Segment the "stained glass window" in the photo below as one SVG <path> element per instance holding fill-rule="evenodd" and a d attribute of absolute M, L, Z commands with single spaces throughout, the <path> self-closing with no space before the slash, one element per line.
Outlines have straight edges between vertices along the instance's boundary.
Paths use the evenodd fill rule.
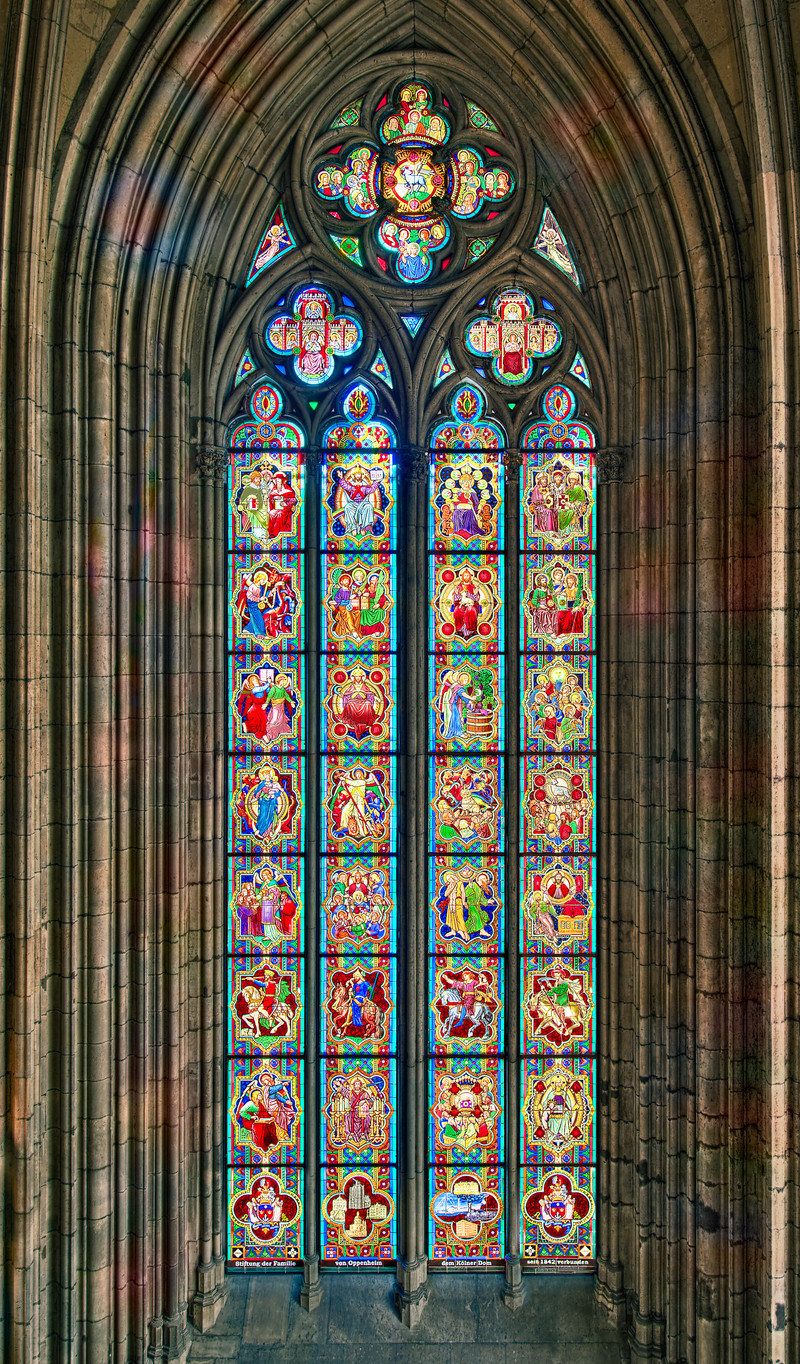
<path fill-rule="evenodd" d="M 326 231 L 336 250 L 360 267 L 384 273 L 404 286 L 437 283 L 448 269 L 451 274 L 482 259 L 498 240 L 496 233 L 487 236 L 481 227 L 491 220 L 493 227 L 505 227 L 517 195 L 517 176 L 510 159 L 513 148 L 495 121 L 472 101 L 463 101 L 458 107 L 428 81 L 405 78 L 370 109 L 363 101 L 347 107 L 332 123 L 323 123 L 313 151 L 308 207 L 318 219 L 327 219 Z"/>
<path fill-rule="evenodd" d="M 397 799 L 396 436 L 391 424 L 376 416 L 376 394 L 363 380 L 351 386 L 341 401 L 342 416 L 323 429 L 321 540 L 323 555 L 322 697 L 324 706 L 322 783 L 323 925 L 322 1154 L 324 1173 L 321 1256 L 324 1265 L 381 1265 L 395 1260 L 396 1152 Z"/>
<path fill-rule="evenodd" d="M 520 521 L 521 639 L 521 947 L 523 1034 L 522 1080 L 523 1254 L 533 1265 L 590 1262 L 594 1256 L 594 1043 L 595 937 L 594 726 L 595 438 L 592 428 L 578 418 L 576 395 L 563 384 L 553 385 L 543 397 L 541 417 L 523 430 Z"/>
<path fill-rule="evenodd" d="M 228 571 L 230 597 L 228 670 L 230 830 L 228 844 L 230 1024 L 228 1046 L 230 1255 L 237 1263 L 296 1264 L 303 1256 L 303 999 L 306 831 L 304 797 L 306 763 L 304 548 L 305 434 L 299 422 L 284 417 L 284 399 L 278 388 L 265 384 L 252 390 L 248 420 L 236 422 L 230 432 Z"/>
<path fill-rule="evenodd" d="M 503 456 L 507 438 L 501 425 L 485 416 L 486 398 L 477 384 L 461 383 L 451 392 L 448 416 L 431 429 L 429 556 L 431 600 L 429 628 L 431 709 L 430 726 L 430 918 L 429 931 L 431 1028 L 428 1095 L 431 1103 L 429 1254 L 437 1267 L 500 1265 L 504 1252 L 504 1071 L 504 857 L 506 849 L 504 727 L 504 538 L 505 498 Z"/>
<path fill-rule="evenodd" d="M 392 1268 L 404 1252 L 410 1218 L 432 1270 L 499 1269 L 510 1255 L 529 1270 L 591 1267 L 594 1258 L 595 752 L 595 459 L 601 411 L 591 378 L 601 365 L 591 329 L 581 328 L 578 259 L 548 203 L 520 193 L 523 156 L 510 119 L 462 92 L 402 74 L 383 88 L 321 111 L 301 156 L 307 174 L 300 190 L 287 173 L 243 284 L 254 309 L 230 370 L 228 506 L 228 1259 L 241 1268 Z M 426 691 L 410 715 L 406 683 L 411 613 L 425 601 Z M 409 1129 L 424 1133 L 425 1194 L 409 1194 Z M 425 1085 L 414 1088 L 402 1062 L 409 1030 L 424 1038 Z M 409 942 L 423 943 L 425 965 L 417 998 L 404 990 Z M 427 776 L 409 779 L 410 734 L 422 734 Z M 297 262 L 310 242 L 332 267 L 309 276 Z M 493 273 L 492 258 L 517 242 L 514 270 Z M 423 902 L 410 891 L 409 864 L 427 869 Z M 424 515 L 411 490 L 422 473 Z"/>

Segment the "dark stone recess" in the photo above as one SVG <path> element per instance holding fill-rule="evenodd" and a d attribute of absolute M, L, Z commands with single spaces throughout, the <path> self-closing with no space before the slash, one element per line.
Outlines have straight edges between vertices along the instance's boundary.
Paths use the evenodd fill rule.
<path fill-rule="evenodd" d="M 391 1275 L 322 1274 L 322 1301 L 316 1314 L 305 1313 L 299 1301 L 300 1276 L 233 1276 L 228 1301 L 212 1329 L 204 1335 L 194 1334 L 188 1362 L 219 1359 L 242 1364 L 348 1364 L 354 1360 L 359 1364 L 458 1364 L 473 1361 L 485 1364 L 627 1364 L 628 1354 L 624 1336 L 610 1326 L 594 1305 L 593 1277 L 580 1275 L 525 1278 L 525 1305 L 511 1314 L 503 1303 L 504 1280 L 497 1274 L 429 1275 L 429 1300 L 420 1324 L 409 1330 L 399 1321 L 393 1304 L 393 1281 Z"/>

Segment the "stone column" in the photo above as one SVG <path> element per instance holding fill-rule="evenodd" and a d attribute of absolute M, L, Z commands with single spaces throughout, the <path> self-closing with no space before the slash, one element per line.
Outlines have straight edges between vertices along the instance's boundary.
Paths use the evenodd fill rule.
<path fill-rule="evenodd" d="M 306 453 L 306 538 L 305 621 L 307 646 L 306 663 L 306 800 L 305 887 L 305 980 L 303 1004 L 305 1023 L 304 1104 L 305 1119 L 304 1188 L 305 1224 L 305 1249 L 300 1302 L 307 1311 L 315 1310 L 321 1302 L 319 1225 L 321 1200 L 320 1156 L 320 977 L 321 927 L 319 850 L 320 846 L 321 735 L 320 714 L 320 629 L 322 584 L 320 566 L 321 455 L 317 450 Z"/>
<path fill-rule="evenodd" d="M 521 1123 L 521 1059 L 520 1012 L 521 976 L 520 947 L 520 688 L 519 684 L 521 571 L 520 558 L 520 489 L 521 451 L 514 449 L 505 453 L 505 712 L 505 782 L 504 793 L 506 850 L 505 861 L 505 993 L 503 1014 L 505 1035 L 505 1204 L 506 1243 L 504 1301 L 509 1310 L 517 1311 L 526 1302 L 522 1278 L 520 1133 Z"/>
<path fill-rule="evenodd" d="M 596 1131 L 598 1166 L 597 1211 L 597 1262 L 596 1299 L 604 1314 L 619 1327 L 625 1326 L 627 1313 L 619 1232 L 620 1180 L 624 1179 L 620 1156 L 620 1124 L 622 1120 L 619 1086 L 614 1077 L 625 1022 L 619 1015 L 622 934 L 619 921 L 620 867 L 619 846 L 611 831 L 616 828 L 613 803 L 618 799 L 620 767 L 617 755 L 625 720 L 620 715 L 617 695 L 618 677 L 619 565 L 617 547 L 620 507 L 617 484 L 624 474 L 624 451 L 609 448 L 597 451 L 597 559 L 596 602 L 598 642 L 596 677 L 599 738 L 597 784 L 598 842 L 596 897 L 599 922 L 597 962 L 596 1071 L 597 1080 Z"/>
<path fill-rule="evenodd" d="M 225 805 L 225 746 L 219 742 L 219 724 L 224 723 L 226 646 L 225 486 L 229 452 L 223 445 L 214 445 L 215 423 L 209 422 L 202 427 L 209 438 L 196 446 L 197 481 L 190 499 L 193 543 L 197 546 L 190 614 L 191 661 L 190 676 L 190 779 L 191 783 L 190 880 L 197 921 L 194 933 L 197 974 L 193 984 L 198 1023 L 198 1058 L 190 1073 L 196 1074 L 199 1106 L 197 1193 L 197 1259 L 190 1317 L 197 1330 L 206 1331 L 214 1324 L 227 1296 L 228 1281 L 225 1274 L 225 1218 L 226 1205 L 224 1027 L 219 1026 L 227 1011 L 225 955 L 228 906 L 225 902 L 225 823 L 214 815 L 213 801 L 221 810 Z"/>
<path fill-rule="evenodd" d="M 413 448 L 403 452 L 400 467 L 399 498 L 404 547 L 397 569 L 402 576 L 404 605 L 399 618 L 398 657 L 398 710 L 404 721 L 400 724 L 398 901 L 399 923 L 398 996 L 401 1003 L 398 1030 L 403 1123 L 399 1142 L 402 1197 L 398 1199 L 402 1251 L 398 1261 L 396 1303 L 402 1324 L 412 1328 L 420 1320 L 428 1298 L 426 1240 L 427 1183 L 426 1142 L 427 1110 L 426 1040 L 427 1032 L 427 749 L 428 669 L 427 646 L 428 582 L 427 507 L 430 461 L 426 450 Z"/>

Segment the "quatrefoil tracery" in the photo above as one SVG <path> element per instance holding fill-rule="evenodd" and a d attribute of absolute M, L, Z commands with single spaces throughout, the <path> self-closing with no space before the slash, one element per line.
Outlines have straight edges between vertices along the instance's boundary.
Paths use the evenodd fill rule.
<path fill-rule="evenodd" d="M 432 88 L 424 81 L 400 83 L 378 119 L 379 108 L 373 111 L 374 140 L 364 137 L 345 148 L 333 146 L 313 170 L 311 182 L 316 200 L 324 201 L 334 219 L 351 218 L 351 231 L 358 234 L 366 220 L 379 217 L 372 240 L 379 269 L 386 271 L 390 262 L 394 274 L 404 284 L 421 284 L 450 263 L 436 256 L 452 241 L 452 221 L 472 221 L 504 211 L 516 188 L 515 174 L 492 147 L 475 147 L 475 126 L 466 101 L 467 126 L 472 128 L 469 145 L 454 145 L 453 111 L 436 105 Z M 464 254 L 464 269 L 488 250 L 497 238 L 464 238 L 460 233 L 455 249 Z M 329 233 L 337 248 L 358 264 L 364 265 L 357 237 Z"/>

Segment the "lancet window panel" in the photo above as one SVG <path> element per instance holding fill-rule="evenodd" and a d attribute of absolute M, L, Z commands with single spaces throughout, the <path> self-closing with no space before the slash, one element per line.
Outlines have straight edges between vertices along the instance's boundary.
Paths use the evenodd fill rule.
<path fill-rule="evenodd" d="M 525 193 L 526 154 L 510 120 L 429 74 L 381 80 L 338 112 L 321 113 L 302 146 L 303 181 L 286 178 L 242 285 L 254 293 L 251 326 L 232 371 L 227 413 L 229 913 L 228 1156 L 229 1263 L 282 1270 L 388 1269 L 425 1256 L 430 1270 L 585 1269 L 593 1264 L 595 1200 L 596 680 L 596 335 L 587 323 L 579 264 L 551 205 Z M 412 1085 L 404 1061 L 421 1043 L 427 1093 Z M 410 943 L 421 943 L 426 968 L 410 975 Z M 298 247 L 318 263 L 298 268 Z"/>
<path fill-rule="evenodd" d="M 429 1255 L 434 1268 L 499 1267 L 505 1254 L 504 1217 L 504 917 L 503 872 L 505 848 L 504 769 L 502 695 L 505 672 L 504 557 L 505 488 L 502 458 L 507 438 L 501 425 L 486 416 L 487 396 L 477 384 L 460 382 L 442 397 L 448 414 L 430 431 L 429 542 L 430 592 L 429 646 L 431 651 L 430 798 L 431 908 L 428 945 L 432 1027 L 430 1032 L 429 1095 L 431 1117 Z"/>
<path fill-rule="evenodd" d="M 594 1029 L 596 980 L 594 890 L 596 880 L 595 761 L 595 433 L 589 424 L 579 420 L 577 395 L 560 382 L 543 394 L 540 417 L 522 433 L 521 562 L 522 613 L 521 662 L 521 936 L 523 1043 L 522 1075 L 523 1253 L 526 1262 L 557 1266 L 592 1262 L 595 1244 Z"/>
<path fill-rule="evenodd" d="M 304 1255 L 304 1010 L 306 679 L 304 497 L 306 436 L 300 424 L 283 419 L 283 395 L 267 384 L 251 393 L 248 419 L 236 423 L 230 433 L 228 508 L 228 890 L 229 915 L 228 1134 L 227 1142 L 230 1256 L 235 1264 L 296 1266 Z"/>
<path fill-rule="evenodd" d="M 377 417 L 375 391 L 363 381 L 350 388 L 343 402 L 345 420 L 323 429 L 321 532 L 324 576 L 321 692 L 324 710 L 322 737 L 323 971 L 322 1097 L 324 1102 L 322 1231 L 321 1260 L 327 1267 L 384 1267 L 397 1257 L 397 801 L 397 557 L 396 434 L 390 423 Z"/>

